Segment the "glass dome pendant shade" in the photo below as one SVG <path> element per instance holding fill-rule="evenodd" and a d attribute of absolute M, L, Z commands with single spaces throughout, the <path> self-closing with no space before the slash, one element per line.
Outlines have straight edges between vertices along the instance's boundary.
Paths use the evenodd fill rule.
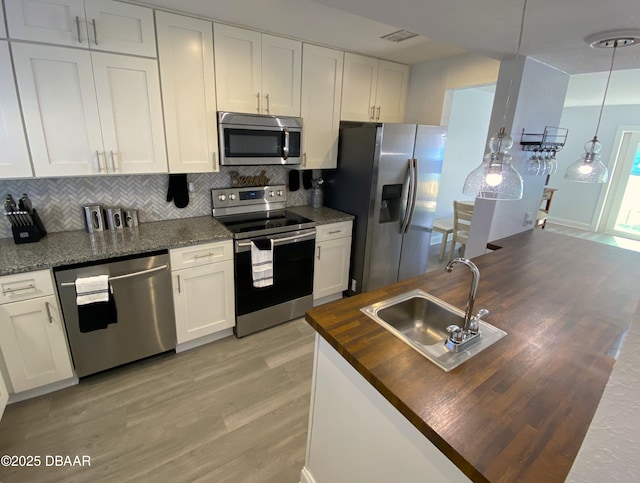
<path fill-rule="evenodd" d="M 564 176 L 565 179 L 577 182 L 592 183 L 606 183 L 608 180 L 608 169 L 601 161 L 601 152 L 602 146 L 595 135 L 592 140 L 588 141 L 584 146 L 585 151 L 578 160 L 568 166 Z"/>
<path fill-rule="evenodd" d="M 482 199 L 505 200 L 520 200 L 523 195 L 523 179 L 511 164 L 511 155 L 507 154 L 513 144 L 511 136 L 505 132 L 505 128 L 503 126 L 498 133 L 491 137 L 488 144 L 490 152 L 485 155 L 482 163 L 467 176 L 463 189 L 463 194 L 472 195 Z"/>

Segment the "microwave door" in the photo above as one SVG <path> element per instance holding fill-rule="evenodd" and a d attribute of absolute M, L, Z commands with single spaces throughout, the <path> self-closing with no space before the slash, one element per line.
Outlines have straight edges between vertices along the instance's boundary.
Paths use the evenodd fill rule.
<path fill-rule="evenodd" d="M 284 128 L 275 128 L 236 126 L 220 126 L 221 165 L 265 165 L 288 164 L 300 164 L 301 160 L 300 149 L 301 131 Z"/>

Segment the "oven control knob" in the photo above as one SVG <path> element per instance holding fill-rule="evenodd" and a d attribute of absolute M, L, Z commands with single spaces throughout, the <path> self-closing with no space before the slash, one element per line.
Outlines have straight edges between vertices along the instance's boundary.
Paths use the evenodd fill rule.
<path fill-rule="evenodd" d="M 229 196 L 229 200 L 234 200 L 236 199 L 236 195 L 234 194 L 230 194 Z"/>
<path fill-rule="evenodd" d="M 270 197 L 274 197 L 274 193 L 273 191 L 269 191 L 268 196 Z"/>
<path fill-rule="evenodd" d="M 222 194 L 221 193 L 218 197 L 219 200 L 221 201 L 225 201 L 227 199 L 226 195 Z"/>
<path fill-rule="evenodd" d="M 283 195 L 283 191 L 282 190 L 278 190 L 276 193 L 277 196 L 280 197 Z"/>

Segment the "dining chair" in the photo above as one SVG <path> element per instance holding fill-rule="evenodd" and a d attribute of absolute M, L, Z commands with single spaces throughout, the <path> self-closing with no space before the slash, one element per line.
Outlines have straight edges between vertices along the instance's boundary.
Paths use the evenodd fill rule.
<path fill-rule="evenodd" d="M 540 209 L 538 211 L 536 217 L 535 227 L 538 228 L 544 229 L 545 227 L 554 193 L 558 190 L 554 188 L 544 188 Z"/>
<path fill-rule="evenodd" d="M 449 255 L 449 261 L 452 261 L 455 250 L 456 244 L 460 243 L 465 249 L 468 239 L 471 221 L 473 214 L 473 203 L 468 202 L 453 201 L 454 209 L 453 232 Z"/>

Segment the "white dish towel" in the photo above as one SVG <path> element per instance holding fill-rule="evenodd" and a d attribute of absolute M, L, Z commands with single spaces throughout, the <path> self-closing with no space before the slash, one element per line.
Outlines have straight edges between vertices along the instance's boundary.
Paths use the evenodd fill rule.
<path fill-rule="evenodd" d="M 262 250 L 256 246 L 254 242 L 251 242 L 251 258 L 252 272 L 253 286 L 259 288 L 273 285 L 273 240 L 271 240 L 271 245 L 269 249 Z"/>
<path fill-rule="evenodd" d="M 85 305 L 100 302 L 108 302 L 109 298 L 109 275 L 102 275 L 98 276 L 77 278 L 75 282 L 76 294 L 76 305 Z"/>

